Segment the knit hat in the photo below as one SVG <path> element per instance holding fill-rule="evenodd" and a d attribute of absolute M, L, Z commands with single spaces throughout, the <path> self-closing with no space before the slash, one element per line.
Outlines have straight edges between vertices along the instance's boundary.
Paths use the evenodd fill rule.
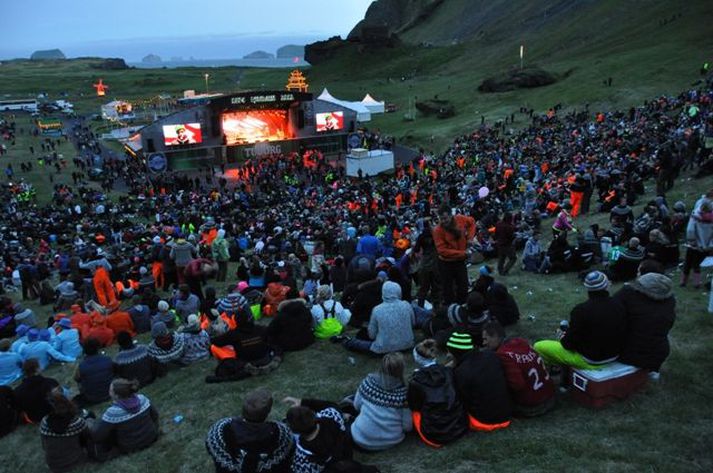
<path fill-rule="evenodd" d="M 600 291 L 607 290 L 609 286 L 609 281 L 606 275 L 599 271 L 592 271 L 585 276 L 584 284 L 585 288 L 589 291 Z"/>
<path fill-rule="evenodd" d="M 38 340 L 40 333 L 39 329 L 35 328 L 30 328 L 27 333 L 27 337 L 29 341 L 34 341 Z"/>
<path fill-rule="evenodd" d="M 474 349 L 473 341 L 471 335 L 467 333 L 455 332 L 450 336 L 446 345 L 448 348 L 465 351 Z"/>
<path fill-rule="evenodd" d="M 415 363 L 420 367 L 424 367 L 435 363 L 435 359 L 421 355 L 418 351 L 417 347 L 414 347 L 412 353 Z"/>
<path fill-rule="evenodd" d="M 140 275 L 144 276 L 145 275 L 148 273 L 148 269 L 146 267 L 142 266 L 139 270 Z"/>
<path fill-rule="evenodd" d="M 60 320 L 59 319 L 58 325 L 63 328 L 70 329 L 72 328 L 72 323 L 70 319 L 65 317 Z"/>
<path fill-rule="evenodd" d="M 217 231 L 217 236 L 221 238 L 224 238 L 226 233 L 224 229 L 221 229 Z"/>
<path fill-rule="evenodd" d="M 387 273 L 384 271 L 379 271 L 377 275 L 377 279 L 384 281 L 388 278 Z"/>
<path fill-rule="evenodd" d="M 39 338 L 42 342 L 43 341 L 49 342 L 51 339 L 51 335 L 49 330 L 45 328 L 46 329 L 40 329 L 39 334 Z"/>
<path fill-rule="evenodd" d="M 169 333 L 166 324 L 162 322 L 158 321 L 158 322 L 154 323 L 151 328 L 151 334 L 152 338 L 156 338 L 164 336 L 168 334 Z"/>
<path fill-rule="evenodd" d="M 160 301 L 159 301 L 157 306 L 159 311 L 163 312 L 168 311 L 169 307 L 169 303 L 163 300 L 162 300 Z"/>
<path fill-rule="evenodd" d="M 27 324 L 21 324 L 16 327 L 15 332 L 18 337 L 20 337 L 25 336 L 30 328 Z"/>
<path fill-rule="evenodd" d="M 237 285 L 237 290 L 242 293 L 243 291 L 249 287 L 249 284 L 245 281 L 239 281 Z"/>
<path fill-rule="evenodd" d="M 157 235 L 153 237 L 152 242 L 155 244 L 159 244 L 161 243 L 161 239 L 160 236 Z"/>
<path fill-rule="evenodd" d="M 490 267 L 486 265 L 484 265 L 480 267 L 479 272 L 481 275 L 486 276 L 492 277 L 492 271 Z"/>
<path fill-rule="evenodd" d="M 198 315 L 194 314 L 190 314 L 187 319 L 187 325 L 190 326 L 198 326 L 199 322 L 199 320 Z"/>

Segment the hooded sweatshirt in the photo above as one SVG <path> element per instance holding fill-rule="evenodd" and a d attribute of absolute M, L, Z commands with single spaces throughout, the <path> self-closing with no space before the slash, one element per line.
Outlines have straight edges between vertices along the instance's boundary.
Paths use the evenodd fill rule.
<path fill-rule="evenodd" d="M 372 312 L 368 327 L 368 334 L 374 341 L 371 346 L 371 351 L 381 354 L 408 349 L 414 346 L 413 326 L 415 322 L 413 309 L 409 303 L 401 300 L 401 287 L 396 283 L 387 280 L 382 287 L 382 298 L 383 302 L 375 307 Z"/>
<path fill-rule="evenodd" d="M 625 285 L 614 297 L 624 305 L 626 312 L 626 337 L 619 360 L 624 363 L 654 371 L 660 370 L 661 365 L 668 356 L 670 351 L 668 336 L 676 318 L 675 309 L 676 302 L 672 289 L 673 285 L 671 279 L 662 274 L 649 273 L 639 277 L 633 282 Z"/>

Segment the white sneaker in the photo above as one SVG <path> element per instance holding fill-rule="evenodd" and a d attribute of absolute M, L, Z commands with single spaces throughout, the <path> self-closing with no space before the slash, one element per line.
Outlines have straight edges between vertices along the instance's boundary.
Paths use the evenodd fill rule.
<path fill-rule="evenodd" d="M 652 371 L 648 373 L 649 379 L 654 382 L 658 382 L 660 379 L 660 372 Z"/>

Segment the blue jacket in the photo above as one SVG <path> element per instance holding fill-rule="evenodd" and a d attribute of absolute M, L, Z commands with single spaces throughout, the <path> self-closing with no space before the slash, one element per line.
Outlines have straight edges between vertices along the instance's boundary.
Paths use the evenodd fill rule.
<path fill-rule="evenodd" d="M 7 352 L 0 352 L 0 386 L 8 385 L 21 377 L 22 373 L 21 367 L 23 359 L 16 353 L 9 351 Z"/>
<path fill-rule="evenodd" d="M 356 250 L 357 254 L 367 254 L 372 256 L 376 258 L 380 256 L 383 249 L 381 243 L 377 237 L 372 235 L 363 235 L 358 241 Z"/>
<path fill-rule="evenodd" d="M 54 349 L 50 343 L 42 341 L 34 341 L 24 344 L 20 349 L 20 355 L 24 361 L 32 358 L 36 358 L 40 365 L 40 369 L 42 370 L 46 369 L 52 359 L 63 362 L 75 362 L 75 357 L 66 355 Z"/>
<path fill-rule="evenodd" d="M 97 403 L 105 401 L 109 399 L 109 386 L 113 378 L 113 362 L 108 356 L 102 355 L 93 355 L 85 358 L 79 365 L 79 375 L 80 391 L 89 403 Z"/>
<path fill-rule="evenodd" d="M 75 358 L 79 357 L 83 351 L 80 341 L 79 332 L 77 329 L 63 329 L 60 333 L 56 335 L 52 342 L 54 349 L 68 356 Z"/>

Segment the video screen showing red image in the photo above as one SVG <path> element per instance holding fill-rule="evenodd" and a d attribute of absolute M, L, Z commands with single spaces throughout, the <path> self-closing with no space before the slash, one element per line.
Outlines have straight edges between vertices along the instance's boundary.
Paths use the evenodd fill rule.
<path fill-rule="evenodd" d="M 222 114 L 222 127 L 226 145 L 235 145 L 268 141 L 278 141 L 292 138 L 288 121 L 288 111 L 284 110 L 255 110 L 249 111 L 230 112 Z"/>
<path fill-rule="evenodd" d="M 317 113 L 315 117 L 316 117 L 316 132 L 322 132 L 340 130 L 344 128 L 344 115 L 342 111 L 333 111 L 335 112 L 321 113 Z"/>
<path fill-rule="evenodd" d="M 188 123 L 186 124 L 167 125 L 163 126 L 164 142 L 165 146 L 172 146 L 194 144 L 198 144 L 202 142 L 201 123 Z"/>

